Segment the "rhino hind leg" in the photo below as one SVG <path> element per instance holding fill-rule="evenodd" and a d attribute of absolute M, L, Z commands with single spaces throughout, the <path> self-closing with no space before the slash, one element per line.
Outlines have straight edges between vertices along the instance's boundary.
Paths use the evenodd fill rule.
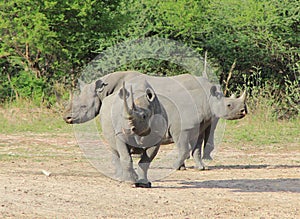
<path fill-rule="evenodd" d="M 205 131 L 205 135 L 206 143 L 204 145 L 203 155 L 203 159 L 209 160 L 213 160 L 211 156 L 211 153 L 214 149 L 214 135 L 217 124 L 219 119 L 218 118 L 214 118 L 212 123 Z"/>
<path fill-rule="evenodd" d="M 180 171 L 185 170 L 186 170 L 186 167 L 184 162 L 177 170 L 182 170 Z"/>
<path fill-rule="evenodd" d="M 209 160 L 213 160 L 212 156 L 211 158 L 211 153 L 214 149 L 214 145 L 212 145 L 209 143 L 207 143 L 204 147 L 203 159 Z"/>
<path fill-rule="evenodd" d="M 178 170 L 186 170 L 185 164 L 184 161 L 189 158 L 189 149 L 188 147 L 183 145 L 179 145 L 178 147 L 179 151 L 178 158 L 175 163 L 174 166 L 175 169 Z"/>
<path fill-rule="evenodd" d="M 203 162 L 201 156 L 201 147 L 199 148 L 200 147 L 196 147 L 193 152 L 193 154 L 192 152 L 195 163 L 196 166 L 194 167 L 199 170 L 206 170 L 207 168 Z"/>

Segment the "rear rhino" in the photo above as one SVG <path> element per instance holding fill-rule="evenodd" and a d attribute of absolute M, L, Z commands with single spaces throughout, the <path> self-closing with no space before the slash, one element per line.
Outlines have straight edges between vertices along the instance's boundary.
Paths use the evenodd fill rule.
<path fill-rule="evenodd" d="M 229 96 L 231 97 L 226 97 L 224 98 L 226 106 L 231 108 L 231 120 L 234 119 L 240 119 L 242 118 L 248 113 L 246 103 L 246 92 L 244 91 L 240 97 L 236 99 L 235 95 Z M 215 117 L 217 118 L 213 118 L 211 125 L 211 126 L 206 129 L 205 133 L 204 142 L 203 159 L 212 160 L 211 154 L 215 147 L 214 140 L 214 134 L 219 118 Z"/>
<path fill-rule="evenodd" d="M 151 86 L 145 80 L 143 84 L 140 80 L 139 83 L 133 83 L 130 89 L 123 84 L 123 87 L 117 92 L 105 98 L 100 111 L 100 117 L 102 129 L 102 133 L 110 145 L 113 156 L 113 160 L 116 170 L 116 175 L 118 179 L 135 183 L 136 187 L 151 187 L 151 184 L 147 178 L 147 172 L 151 162 L 157 154 L 162 139 L 167 129 L 167 119 L 166 114 Z M 137 153 L 142 155 L 138 163 L 137 174 L 133 168 L 131 153 Z M 131 101 L 131 105 L 127 103 Z"/>
<path fill-rule="evenodd" d="M 206 148 L 209 136 L 214 134 L 214 128 L 211 132 L 211 126 L 216 125 L 218 117 L 229 120 L 233 120 L 243 118 L 246 114 L 246 103 L 245 105 L 246 98 L 245 93 L 239 98 L 225 98 L 220 86 L 210 83 L 206 77 L 197 77 L 190 75 L 181 75 L 176 77 L 176 79 L 184 88 L 188 90 L 190 94 L 193 98 L 197 107 L 197 111 L 198 115 L 194 114 L 190 116 L 188 123 L 194 124 L 188 129 L 178 126 L 173 127 L 173 134 L 171 134 L 179 150 L 179 157 L 175 167 L 178 169 L 185 169 L 184 161 L 188 158 L 191 152 L 196 164 L 196 168 L 201 170 L 206 168 L 202 160 L 202 145 L 204 141 L 204 152 L 206 152 L 204 157 L 208 157 L 210 154 L 209 148 Z M 173 120 L 168 122 L 172 124 Z M 213 144 L 212 138 L 211 141 Z"/>

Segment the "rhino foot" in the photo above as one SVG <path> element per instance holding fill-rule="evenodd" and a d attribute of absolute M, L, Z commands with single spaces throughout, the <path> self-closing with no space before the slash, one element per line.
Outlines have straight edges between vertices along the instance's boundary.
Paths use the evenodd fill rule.
<path fill-rule="evenodd" d="M 151 188 L 151 182 L 144 183 L 140 182 L 136 182 L 134 185 L 134 187 L 139 188 Z"/>
<path fill-rule="evenodd" d="M 213 158 L 209 155 L 211 154 L 206 154 L 208 155 L 204 154 L 203 159 L 208 160 L 213 160 Z"/>
<path fill-rule="evenodd" d="M 209 168 L 208 167 L 203 165 L 204 166 L 196 166 L 195 169 L 200 171 L 209 170 Z"/>
<path fill-rule="evenodd" d="M 177 169 L 181 171 L 186 170 L 186 169 L 185 165 L 182 165 Z"/>
<path fill-rule="evenodd" d="M 123 172 L 122 176 L 120 178 L 121 181 L 130 182 L 136 182 L 136 181 L 138 177 L 136 173 L 135 172 L 129 173 Z"/>
<path fill-rule="evenodd" d="M 184 164 L 180 164 L 176 163 L 175 165 L 174 163 L 174 169 L 179 170 L 186 170 L 185 164 L 183 163 Z"/>

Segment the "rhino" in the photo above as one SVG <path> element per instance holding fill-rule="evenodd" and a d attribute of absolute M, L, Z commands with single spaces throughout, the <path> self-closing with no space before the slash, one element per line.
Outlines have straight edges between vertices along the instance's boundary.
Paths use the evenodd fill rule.
<path fill-rule="evenodd" d="M 206 143 L 204 143 L 203 158 L 204 159 L 208 160 L 212 160 L 211 153 L 214 149 L 214 133 L 217 126 L 217 124 L 219 120 L 219 118 L 215 117 L 217 118 L 213 118 L 210 128 L 209 130 L 209 127 L 206 131 L 206 135 L 204 138 Z M 231 95 L 229 98 L 225 98 L 225 102 L 227 106 L 229 106 L 233 108 L 239 109 L 241 110 L 236 112 L 240 115 L 239 117 L 235 119 L 240 119 L 244 117 L 248 112 L 246 102 L 246 93 L 245 91 L 240 95 L 241 96 L 237 99 L 235 95 Z"/>
<path fill-rule="evenodd" d="M 168 134 L 163 142 L 164 143 L 174 142 L 179 150 L 179 155 L 174 166 L 177 169 L 185 169 L 184 161 L 189 157 L 191 152 L 196 164 L 196 168 L 201 169 L 205 169 L 205 166 L 202 160 L 201 146 L 204 141 L 204 146 L 205 146 L 209 138 L 211 126 L 216 118 L 233 119 L 238 119 L 242 118 L 246 115 L 245 100 L 245 93 L 239 98 L 226 98 L 224 97 L 220 86 L 210 83 L 206 77 L 198 77 L 188 74 L 184 74 L 167 78 L 145 76 L 156 92 L 165 108 L 166 109 L 169 121 Z M 160 95 L 165 97 L 161 99 Z"/>
<path fill-rule="evenodd" d="M 113 163 L 116 169 L 116 176 L 119 180 L 133 182 L 136 187 L 151 187 L 151 183 L 147 178 L 147 172 L 151 162 L 156 155 L 159 149 L 161 141 L 165 134 L 167 129 L 167 118 L 166 113 L 163 107 L 160 103 L 151 85 L 145 80 L 143 81 L 139 80 L 139 83 L 133 83 L 130 88 L 130 92 L 126 89 L 124 84 L 120 90 L 109 96 L 104 99 L 100 111 L 100 119 L 102 130 L 102 134 L 110 145 L 113 156 Z M 140 159 L 138 163 L 137 174 L 133 168 L 133 162 L 131 154 L 141 154 Z M 131 106 L 129 108 L 128 99 L 130 99 Z"/>
<path fill-rule="evenodd" d="M 168 129 L 162 143 L 163 144 L 174 142 L 178 149 L 178 157 L 174 167 L 178 169 L 184 168 L 184 162 L 189 156 L 191 151 L 195 160 L 197 168 L 204 169 L 200 149 L 203 141 L 207 142 L 210 135 L 213 135 L 213 128 L 211 131 L 211 126 L 215 118 L 234 119 L 239 119 L 245 116 L 245 95 L 241 98 L 234 98 L 230 101 L 224 97 L 219 86 L 211 83 L 204 77 L 196 77 L 192 75 L 186 74 L 170 77 L 158 77 L 150 76 L 134 71 L 118 72 L 109 74 L 92 83 L 87 85 L 82 89 L 81 94 L 73 99 L 66 111 L 64 118 L 67 123 L 78 123 L 86 121 L 93 118 L 98 115 L 102 101 L 117 90 L 122 86 L 122 81 L 128 81 L 134 78 L 137 81 L 146 79 L 151 85 L 155 91 L 166 111 L 168 119 Z M 232 102 L 232 104 L 226 104 L 226 102 Z"/>
<path fill-rule="evenodd" d="M 196 167 L 200 170 L 202 170 L 206 169 L 206 167 L 203 162 L 202 159 L 212 160 L 211 153 L 214 149 L 214 134 L 219 118 L 220 117 L 213 116 L 211 120 L 211 123 L 207 123 L 206 125 L 207 127 L 203 133 L 199 135 L 199 138 L 196 145 L 195 144 L 192 150 L 192 155 L 197 165 Z M 246 100 L 246 92 L 244 91 L 242 95 L 238 98 L 232 96 L 228 98 L 224 98 L 224 101 L 225 105 L 231 113 L 231 115 L 222 118 L 229 120 L 234 120 L 243 118 L 248 113 L 247 109 Z M 178 168 L 181 169 L 186 169 L 184 163 Z M 202 154 L 202 143 L 203 145 L 203 157 Z"/>

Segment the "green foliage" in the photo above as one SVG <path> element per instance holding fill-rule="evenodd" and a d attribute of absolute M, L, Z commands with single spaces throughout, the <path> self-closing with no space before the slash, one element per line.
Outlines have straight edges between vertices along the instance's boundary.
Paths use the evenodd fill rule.
<path fill-rule="evenodd" d="M 0 29 L 1 33 L 0 44 L 0 102 L 24 98 L 34 98 L 36 102 L 40 101 L 49 105 L 54 105 L 57 82 L 67 88 L 75 85 L 76 80 L 84 65 L 94 59 L 96 55 L 119 43 L 155 36 L 162 38 L 176 40 L 195 50 L 200 55 L 207 50 L 210 63 L 218 69 L 217 74 L 222 84 L 227 78 L 233 62 L 236 60 L 236 65 L 228 85 L 229 89 L 234 92 L 250 80 L 256 84 L 247 84 L 253 99 L 258 98 L 261 93 L 257 92 L 256 87 L 265 88 L 275 99 L 271 105 L 276 108 L 275 113 L 280 118 L 288 117 L 299 114 L 299 99 L 298 92 L 300 72 L 300 41 L 299 34 L 300 6 L 298 0 L 250 0 L 246 1 L 232 0 L 172 0 L 168 1 L 152 0 L 115 0 L 111 1 L 101 0 L 68 1 L 56 0 L 36 1 L 24 0 L 0 1 Z M 129 60 L 131 63 L 122 63 L 117 69 L 134 69 L 153 74 L 163 74 L 172 75 L 182 73 L 186 71 L 182 66 L 169 60 L 163 60 L 152 57 L 145 59 Z M 257 76 L 257 69 L 259 69 L 259 81 L 254 80 Z"/>
<path fill-rule="evenodd" d="M 24 98 L 31 97 L 31 100 L 36 104 L 38 104 L 42 102 L 42 98 L 44 97 L 43 89 L 45 84 L 43 80 L 43 78 L 37 78 L 28 72 L 24 71 L 20 71 L 18 75 L 17 76 L 12 78 L 11 82 L 11 86 L 14 87 L 15 92 L 17 93 L 20 98 Z"/>
<path fill-rule="evenodd" d="M 244 84 L 248 90 L 249 97 L 247 103 L 251 109 L 255 109 L 254 113 L 259 114 L 263 114 L 269 119 L 290 119 L 299 117 L 300 113 L 300 74 L 296 80 L 291 79 L 286 76 L 285 77 L 282 85 L 278 84 L 274 79 L 267 81 L 263 80 L 262 72 L 260 68 L 253 68 L 253 69 L 250 75 L 244 74 L 243 76 L 244 80 Z M 244 87 L 240 87 L 237 89 L 241 90 L 245 89 Z"/>
<path fill-rule="evenodd" d="M 51 0 L 41 1 L 19 0 L 9 1 L 5 0 L 0 2 L 0 29 L 1 33 L 0 44 L 0 79 L 5 85 L 0 87 L 0 92 L 9 96 L 1 95 L 1 102 L 7 100 L 10 95 L 12 100 L 18 99 L 19 88 L 21 87 L 22 97 L 32 98 L 33 96 L 37 95 L 36 99 L 40 99 L 45 92 L 47 98 L 42 99 L 48 104 L 53 104 L 52 97 L 56 91 L 52 89 L 54 83 L 58 82 L 71 86 L 82 66 L 94 57 L 98 39 L 109 34 L 113 29 L 117 28 L 120 22 L 115 22 L 118 18 L 121 22 L 121 19 L 116 11 L 119 1 L 96 1 L 91 0 L 83 1 L 71 1 Z M 28 75 L 29 79 L 25 79 L 24 75 Z M 23 87 L 28 85 L 28 89 Z M 43 83 L 42 87 L 39 83 Z"/>

